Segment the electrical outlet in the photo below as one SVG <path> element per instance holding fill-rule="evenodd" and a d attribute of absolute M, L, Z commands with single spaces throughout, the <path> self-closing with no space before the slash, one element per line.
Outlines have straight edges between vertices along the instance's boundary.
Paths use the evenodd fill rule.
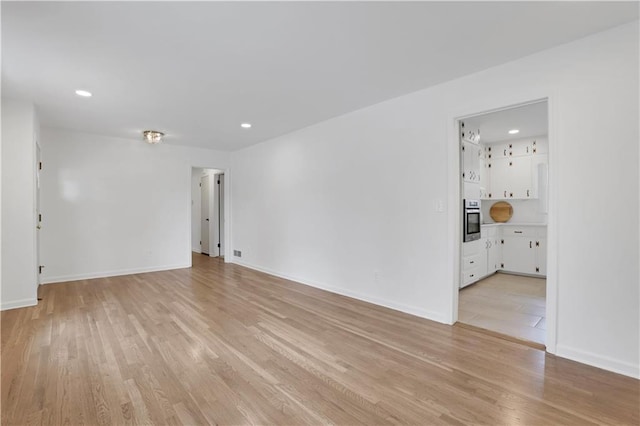
<path fill-rule="evenodd" d="M 242 257 L 242 252 L 239 250 L 233 250 L 233 253 L 235 257 Z"/>

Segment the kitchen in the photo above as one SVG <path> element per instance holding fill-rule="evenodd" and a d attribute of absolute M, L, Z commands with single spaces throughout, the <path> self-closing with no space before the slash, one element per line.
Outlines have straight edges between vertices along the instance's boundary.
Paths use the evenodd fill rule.
<path fill-rule="evenodd" d="M 548 106 L 546 100 L 467 118 L 459 122 L 462 173 L 463 239 L 462 243 L 459 300 L 459 323 L 539 347 L 544 347 L 545 335 L 548 190 Z"/>

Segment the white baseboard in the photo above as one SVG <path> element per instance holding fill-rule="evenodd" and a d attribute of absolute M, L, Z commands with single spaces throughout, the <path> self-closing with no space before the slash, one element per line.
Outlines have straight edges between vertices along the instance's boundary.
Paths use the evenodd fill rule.
<path fill-rule="evenodd" d="M 201 249 L 200 248 L 192 247 L 192 252 L 198 253 L 199 254 L 201 253 Z"/>
<path fill-rule="evenodd" d="M 638 379 L 640 379 L 640 365 L 634 364 L 589 352 L 569 347 L 559 343 L 556 348 L 556 356 L 568 359 L 627 376 Z"/>
<path fill-rule="evenodd" d="M 349 297 L 366 302 L 416 316 L 427 319 L 446 324 L 448 323 L 446 316 L 441 313 L 429 311 L 418 307 L 403 304 L 381 299 L 373 296 L 349 290 L 344 288 L 332 286 L 325 284 L 287 275 L 273 270 L 244 262 L 234 258 L 230 263 L 234 263 L 247 268 L 262 272 L 301 284 Z"/>
<path fill-rule="evenodd" d="M 5 310 L 34 306 L 37 305 L 37 298 L 30 298 L 26 299 L 22 299 L 14 301 L 6 302 L 2 302 L 0 306 L 0 310 L 4 311 Z"/>
<path fill-rule="evenodd" d="M 118 276 L 135 274 L 170 270 L 177 269 L 189 268 L 193 265 L 189 264 L 185 264 L 167 265 L 151 267 L 127 269 L 108 271 L 79 274 L 74 274 L 51 277 L 43 277 L 40 284 L 49 284 L 72 281 Z"/>

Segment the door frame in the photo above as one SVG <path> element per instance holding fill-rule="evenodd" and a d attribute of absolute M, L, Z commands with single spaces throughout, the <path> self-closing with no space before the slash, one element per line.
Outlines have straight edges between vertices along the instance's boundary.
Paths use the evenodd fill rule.
<path fill-rule="evenodd" d="M 557 342 L 558 298 L 558 269 L 559 265 L 557 221 L 558 215 L 558 200 L 557 196 L 558 180 L 559 149 L 555 136 L 558 119 L 557 114 L 557 94 L 554 90 L 535 88 L 525 90 L 519 95 L 508 94 L 476 99 L 463 107 L 450 110 L 447 114 L 447 137 L 448 145 L 447 154 L 449 167 L 448 202 L 450 209 L 447 226 L 449 234 L 447 251 L 449 255 L 448 272 L 451 292 L 448 316 L 450 325 L 458 321 L 459 287 L 461 276 L 462 233 L 460 225 L 462 221 L 462 206 L 461 197 L 462 191 L 461 164 L 458 127 L 459 121 L 482 114 L 499 111 L 546 100 L 548 108 L 548 139 L 549 143 L 548 154 L 549 158 L 548 185 L 547 261 L 546 302 L 546 329 L 545 343 L 547 352 L 555 354 Z"/>
<path fill-rule="evenodd" d="M 190 164 L 187 169 L 188 175 L 188 187 L 186 204 L 188 207 L 189 214 L 185 232 L 189 236 L 187 240 L 187 246 L 185 250 L 189 255 L 189 266 L 192 266 L 192 257 L 191 259 L 192 247 L 191 239 L 192 231 L 192 217 L 191 213 L 192 205 L 192 170 L 195 168 L 220 170 L 225 176 L 222 183 L 224 192 L 224 232 L 223 238 L 224 244 L 224 254 L 224 263 L 232 263 L 232 253 L 231 246 L 232 230 L 230 217 L 231 217 L 231 169 L 212 165 Z"/>
<path fill-rule="evenodd" d="M 211 219 L 212 211 L 211 207 L 213 202 L 213 188 L 211 187 L 212 181 L 211 173 L 202 173 L 199 178 L 200 202 L 200 253 L 205 254 L 211 257 L 212 230 L 211 227 L 212 220 Z M 206 231 L 205 233 L 203 228 L 205 223 L 205 221 L 203 217 L 205 209 L 205 199 L 204 194 L 207 193 L 206 198 L 206 212 L 209 217 L 207 220 Z M 205 253 L 203 242 L 205 235 L 206 237 L 207 248 Z M 206 183 L 207 192 L 205 190 L 205 186 L 202 186 Z"/>
<path fill-rule="evenodd" d="M 35 221 L 36 225 L 34 247 L 35 245 L 36 269 L 36 292 L 41 283 L 41 266 L 42 262 L 41 257 L 41 232 L 42 222 L 40 219 L 42 216 L 42 207 L 41 200 L 42 196 L 41 192 L 42 188 L 42 178 L 40 166 L 42 162 L 42 151 L 39 140 L 35 139 L 35 192 L 34 196 L 35 200 L 34 204 L 35 206 Z"/>

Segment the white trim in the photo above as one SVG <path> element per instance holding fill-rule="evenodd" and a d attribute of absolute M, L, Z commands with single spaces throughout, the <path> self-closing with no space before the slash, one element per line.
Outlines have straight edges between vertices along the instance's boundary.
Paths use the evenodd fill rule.
<path fill-rule="evenodd" d="M 224 235 L 224 252 L 223 254 L 225 263 L 233 263 L 232 234 L 232 205 L 231 196 L 232 192 L 231 187 L 231 169 L 227 168 L 224 172 Z"/>
<path fill-rule="evenodd" d="M 447 318 L 444 314 L 426 310 L 418 307 L 392 302 L 342 288 L 287 275 L 274 271 L 270 269 L 254 265 L 234 259 L 232 263 L 254 270 L 285 279 L 304 285 L 320 289 L 328 292 L 345 296 L 362 301 L 391 309 L 423 318 L 441 323 L 447 323 Z"/>
<path fill-rule="evenodd" d="M 191 210 L 192 190 L 191 186 L 192 172 L 193 168 L 200 169 L 214 169 L 225 175 L 224 180 L 224 250 L 226 252 L 220 255 L 224 257 L 226 263 L 233 263 L 229 260 L 233 252 L 231 248 L 232 244 L 231 225 L 231 210 L 232 206 L 231 195 L 231 170 L 229 167 L 225 168 L 221 168 L 213 166 L 207 166 L 192 164 L 188 165 L 189 180 L 188 193 L 189 219 L 186 225 L 188 228 L 189 241 L 189 246 L 192 245 L 191 241 L 192 223 Z M 194 251 L 202 253 L 194 248 L 190 248 L 189 252 L 189 256 L 191 256 L 191 252 Z M 188 267 L 192 267 L 190 258 Z"/>
<path fill-rule="evenodd" d="M 511 108 L 546 100 L 548 108 L 549 168 L 549 200 L 547 246 L 547 258 L 548 256 L 546 307 L 547 329 L 545 343 L 547 352 L 555 354 L 557 345 L 558 275 L 558 234 L 556 224 L 558 219 L 557 204 L 557 161 L 558 149 L 555 143 L 557 102 L 559 97 L 556 89 L 545 87 L 533 87 L 515 95 L 500 95 L 490 99 L 480 98 L 472 100 L 469 104 L 459 108 L 450 110 L 447 115 L 448 164 L 449 168 L 448 174 L 449 208 L 454 210 L 449 212 L 448 231 L 449 275 L 452 290 L 447 323 L 452 324 L 458 320 L 458 297 L 460 274 L 461 235 L 460 230 L 461 217 L 460 184 L 460 166 L 457 124 L 459 120 L 477 115 Z"/>
<path fill-rule="evenodd" d="M 192 266 L 190 261 L 188 263 L 139 268 L 125 269 L 109 271 L 86 273 L 43 278 L 42 284 L 48 284 L 80 280 L 110 277 L 143 273 L 156 272 L 169 270 L 189 268 Z"/>
<path fill-rule="evenodd" d="M 200 248 L 192 247 L 192 250 L 191 251 L 196 253 L 201 254 L 201 250 Z"/>
<path fill-rule="evenodd" d="M 634 378 L 640 379 L 640 365 L 618 360 L 613 358 L 600 355 L 594 353 L 573 348 L 559 343 L 556 347 L 556 356 L 568 359 L 595 367 L 610 371 Z"/>
<path fill-rule="evenodd" d="M 37 305 L 37 298 L 30 298 L 26 299 L 22 299 L 14 301 L 8 302 L 3 302 L 0 306 L 0 310 L 2 311 L 19 308 L 28 307 Z"/>

